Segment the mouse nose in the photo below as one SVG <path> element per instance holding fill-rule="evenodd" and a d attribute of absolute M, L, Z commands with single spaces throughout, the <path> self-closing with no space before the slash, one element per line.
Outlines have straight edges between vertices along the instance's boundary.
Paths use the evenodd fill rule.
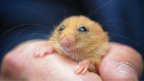
<path fill-rule="evenodd" d="M 61 37 L 60 43 L 62 47 L 68 47 L 72 45 L 73 45 L 74 41 L 74 38 L 72 37 L 63 37 L 62 39 Z"/>

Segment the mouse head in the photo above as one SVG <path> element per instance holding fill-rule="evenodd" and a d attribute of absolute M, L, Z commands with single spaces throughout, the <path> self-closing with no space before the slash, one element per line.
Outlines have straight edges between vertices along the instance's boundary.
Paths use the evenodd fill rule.
<path fill-rule="evenodd" d="M 54 34 L 52 35 L 55 35 L 58 41 L 60 46 L 66 51 L 79 50 L 83 49 L 83 50 L 87 49 L 91 50 L 88 48 L 92 47 L 95 48 L 100 44 L 103 42 L 107 41 L 108 37 L 107 39 L 107 33 L 103 31 L 102 27 L 97 23 L 84 16 L 73 16 L 68 18 L 67 18 L 61 23 L 60 24 L 56 29 Z"/>

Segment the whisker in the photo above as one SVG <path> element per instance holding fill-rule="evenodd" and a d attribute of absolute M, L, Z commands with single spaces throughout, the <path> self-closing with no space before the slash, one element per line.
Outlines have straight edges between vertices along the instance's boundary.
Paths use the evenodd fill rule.
<path fill-rule="evenodd" d="M 75 59 L 75 50 L 73 50 L 73 57 L 71 58 Z M 72 47 L 72 49 L 73 49 L 73 48 Z"/>
<path fill-rule="evenodd" d="M 100 20 L 100 22 L 101 24 L 110 23 L 110 22 L 114 24 L 114 22 L 121 24 L 123 24 L 127 25 L 128 23 L 126 21 L 117 19 L 113 19 L 109 18 L 111 19 Z"/>
<path fill-rule="evenodd" d="M 116 36 L 126 40 L 138 46 L 143 47 L 141 46 L 144 46 L 139 43 L 135 41 L 134 41 L 128 37 L 120 35 L 120 34 L 110 32 L 110 33 L 107 34 L 111 35 Z"/>
<path fill-rule="evenodd" d="M 78 35 L 80 34 L 78 33 L 77 34 L 76 32 L 75 37 L 80 37 Z"/>
<path fill-rule="evenodd" d="M 43 25 L 37 24 L 19 24 L 21 25 L 17 25 L 9 28 L 12 28 L 8 30 L 0 35 L 0 39 L 2 37 L 11 31 L 17 28 L 19 28 L 23 26 L 37 26 L 45 28 L 46 28 L 48 27 Z"/>
<path fill-rule="evenodd" d="M 59 41 L 50 41 L 49 39 L 49 42 L 52 42 L 57 43 Z"/>
<path fill-rule="evenodd" d="M 78 56 L 76 49 L 74 49 L 74 51 L 76 62 L 78 62 L 78 59 L 77 54 Z"/>
<path fill-rule="evenodd" d="M 94 9 L 93 11 L 87 13 L 89 14 L 87 16 L 89 17 L 96 12 L 96 11 L 109 5 L 113 0 L 109 0 L 109 1 L 104 3 L 99 7 Z"/>
<path fill-rule="evenodd" d="M 75 37 L 78 35 L 78 34 L 77 30 L 72 33 Z"/>
<path fill-rule="evenodd" d="M 121 28 L 115 25 L 108 24 L 110 25 L 106 24 L 103 24 L 104 31 L 105 30 L 121 30 Z"/>
<path fill-rule="evenodd" d="M 125 39 L 136 44 L 137 44 L 139 43 L 135 43 L 137 42 L 132 40 L 131 39 L 125 36 L 120 35 L 120 34 L 109 32 L 109 35 L 114 35 Z"/>
<path fill-rule="evenodd" d="M 78 40 L 84 38 L 85 38 L 85 36 L 81 36 L 81 37 L 76 36 L 75 39 Z"/>
<path fill-rule="evenodd" d="M 72 52 L 72 59 L 74 59 L 75 58 L 74 53 L 75 55 L 74 49 Z M 73 48 L 72 47 L 72 49 L 73 49 Z"/>

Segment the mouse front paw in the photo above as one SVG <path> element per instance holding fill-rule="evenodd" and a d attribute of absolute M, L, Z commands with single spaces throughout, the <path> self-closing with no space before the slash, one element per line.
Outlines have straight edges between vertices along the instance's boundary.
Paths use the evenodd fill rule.
<path fill-rule="evenodd" d="M 54 48 L 50 47 L 46 48 L 41 48 L 35 51 L 33 55 L 33 57 L 37 58 L 41 58 L 53 53 L 54 53 Z"/>
<path fill-rule="evenodd" d="M 75 73 L 78 74 L 85 74 L 88 70 L 90 63 L 89 59 L 85 59 L 87 60 L 84 60 L 78 63 L 77 67 L 76 65 Z"/>

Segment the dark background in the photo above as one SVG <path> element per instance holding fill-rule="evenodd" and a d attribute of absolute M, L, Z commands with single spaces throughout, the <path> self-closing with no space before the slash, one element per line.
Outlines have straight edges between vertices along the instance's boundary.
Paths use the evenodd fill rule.
<path fill-rule="evenodd" d="M 47 39 L 50 33 L 57 24 L 65 18 L 72 15 L 83 15 L 87 16 L 101 24 L 105 30 L 109 32 L 110 40 L 111 41 L 119 42 L 131 46 L 141 53 L 144 57 L 144 0 L 0 0 L 0 59 L 1 61 L 5 53 L 17 45 L 25 41 L 32 39 Z"/>

